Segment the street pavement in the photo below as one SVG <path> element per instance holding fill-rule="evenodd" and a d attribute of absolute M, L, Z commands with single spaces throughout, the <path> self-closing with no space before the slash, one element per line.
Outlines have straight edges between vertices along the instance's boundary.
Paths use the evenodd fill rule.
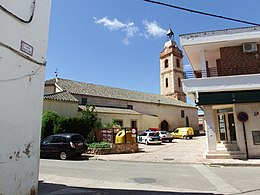
<path fill-rule="evenodd" d="M 85 154 L 90 160 L 125 161 L 148 162 L 155 162 L 189 164 L 205 164 L 212 165 L 235 166 L 260 166 L 260 159 L 250 159 L 246 160 L 232 159 L 205 159 L 203 155 L 206 150 L 206 136 L 198 136 L 191 139 L 175 139 L 170 143 L 163 143 L 160 145 L 151 145 L 139 144 L 139 153 L 121 154 L 97 155 L 91 155 Z"/>
<path fill-rule="evenodd" d="M 160 145 L 149 145 L 139 144 L 140 151 L 138 153 L 122 154 L 96 155 L 85 154 L 81 157 L 83 160 L 96 161 L 98 162 L 109 161 L 134 162 L 139 163 L 145 162 L 145 163 L 180 164 L 196 166 L 207 165 L 212 167 L 216 166 L 260 166 L 260 160 L 258 159 L 241 160 L 233 159 L 206 159 L 202 156 L 206 150 L 206 140 L 205 136 L 201 136 L 188 140 L 176 139 L 171 143 L 164 143 Z M 185 192 L 177 192 L 171 193 L 164 191 L 159 192 L 151 190 L 149 192 L 138 189 L 134 190 L 117 189 L 113 189 L 107 188 L 108 189 L 90 188 L 85 188 L 74 186 L 69 186 L 58 183 L 49 183 L 45 181 L 41 181 L 41 178 L 39 178 L 39 194 L 42 195 L 50 194 L 54 195 L 63 194 L 105 194 L 148 194 L 201 194 L 203 193 Z M 214 194 L 206 191 L 202 194 Z M 67 178 L 59 178 L 61 182 Z M 208 170 L 204 169 L 200 169 L 202 172 Z"/>

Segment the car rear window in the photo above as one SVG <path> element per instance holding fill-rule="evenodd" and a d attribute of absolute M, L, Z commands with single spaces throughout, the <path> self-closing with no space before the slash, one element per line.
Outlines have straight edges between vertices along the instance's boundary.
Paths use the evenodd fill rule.
<path fill-rule="evenodd" d="M 149 133 L 149 136 L 158 136 L 160 134 L 156 133 Z"/>
<path fill-rule="evenodd" d="M 168 134 L 168 132 L 166 131 L 161 131 L 161 134 Z"/>
<path fill-rule="evenodd" d="M 78 135 L 75 135 L 71 136 L 71 141 L 74 142 L 84 142 L 84 140 L 82 136 Z"/>

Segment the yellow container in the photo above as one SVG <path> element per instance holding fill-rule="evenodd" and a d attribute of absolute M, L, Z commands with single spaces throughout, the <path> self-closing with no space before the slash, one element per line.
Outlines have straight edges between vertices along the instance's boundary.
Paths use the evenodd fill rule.
<path fill-rule="evenodd" d="M 123 143 L 125 143 L 126 140 L 126 143 L 134 143 L 136 142 L 136 138 L 137 137 L 133 136 L 132 132 L 127 130 L 125 131 L 126 130 L 122 130 L 120 131 L 116 134 L 115 141 L 116 144 Z M 125 136 L 125 132 L 126 134 L 126 139 Z"/>

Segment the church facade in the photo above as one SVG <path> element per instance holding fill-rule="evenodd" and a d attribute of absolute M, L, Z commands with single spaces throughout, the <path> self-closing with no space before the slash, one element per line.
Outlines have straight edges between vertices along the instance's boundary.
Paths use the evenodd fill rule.
<path fill-rule="evenodd" d="M 172 40 L 172 36 L 168 35 L 169 39 L 165 44 L 163 50 L 160 54 L 160 74 L 161 94 L 154 94 L 148 93 L 93 84 L 59 78 L 55 78 L 45 81 L 45 90 L 43 110 L 53 110 L 64 116 L 73 116 L 77 115 L 88 105 L 94 106 L 103 125 L 105 126 L 115 121 L 123 127 L 137 128 L 139 132 L 151 128 L 159 128 L 159 129 L 171 131 L 178 127 L 186 126 L 190 126 L 197 130 L 198 130 L 198 113 L 197 108 L 186 103 L 186 98 L 182 90 L 181 81 L 183 78 L 183 70 L 182 53 L 179 49 L 176 43 Z"/>

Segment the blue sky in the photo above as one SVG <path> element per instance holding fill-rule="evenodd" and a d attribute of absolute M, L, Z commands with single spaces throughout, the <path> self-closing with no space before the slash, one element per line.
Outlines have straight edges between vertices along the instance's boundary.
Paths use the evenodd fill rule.
<path fill-rule="evenodd" d="M 145 2 L 142 0 L 53 0 L 49 33 L 49 42 L 48 46 L 46 79 L 54 77 L 56 68 L 58 68 L 58 77 L 102 85 L 159 94 L 160 93 L 159 66 L 159 55 L 167 38 L 166 33 L 170 25 L 175 34 L 175 40 L 180 48 L 179 39 L 179 35 L 188 33 L 249 26 L 244 24 L 200 15 L 153 4 Z M 259 12 L 260 2 L 259 0 L 168 0 L 159 0 L 162 2 L 191 9 L 202 11 L 257 23 L 260 23 L 260 16 Z M 190 64 L 184 56 L 184 65 Z"/>

